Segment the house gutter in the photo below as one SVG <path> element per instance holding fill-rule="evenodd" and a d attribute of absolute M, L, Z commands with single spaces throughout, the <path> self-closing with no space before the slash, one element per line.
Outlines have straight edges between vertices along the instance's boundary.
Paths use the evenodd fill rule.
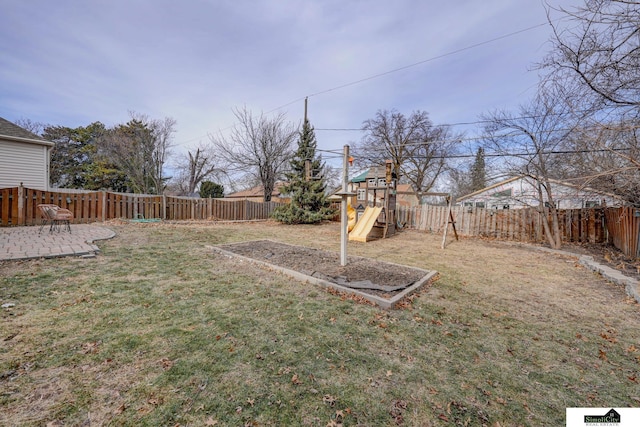
<path fill-rule="evenodd" d="M 54 143 L 43 139 L 42 140 L 38 140 L 36 139 L 19 137 L 7 135 L 0 135 L 0 139 L 12 141 L 17 142 L 29 143 L 34 144 L 46 146 L 50 147 L 54 147 L 55 145 Z"/>

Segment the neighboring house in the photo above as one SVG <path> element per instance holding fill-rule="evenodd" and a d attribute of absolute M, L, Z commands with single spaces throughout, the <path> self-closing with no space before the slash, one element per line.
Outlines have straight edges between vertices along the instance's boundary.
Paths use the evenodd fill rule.
<path fill-rule="evenodd" d="M 264 190 L 262 185 L 260 185 L 249 189 L 229 194 L 224 197 L 224 199 L 229 200 L 247 200 L 257 202 L 263 202 L 264 198 Z M 271 201 L 276 202 L 286 202 L 290 200 L 282 194 L 281 190 L 284 185 L 285 184 L 281 182 L 277 182 L 275 187 L 271 194 Z"/>
<path fill-rule="evenodd" d="M 539 206 L 538 194 L 534 179 L 530 177 L 518 176 L 503 181 L 457 199 L 456 204 L 460 206 L 493 209 L 515 209 Z M 623 204 L 622 200 L 616 196 L 585 187 L 581 187 L 573 184 L 556 180 L 550 180 L 553 199 L 558 209 L 571 209 L 607 206 L 618 206 Z M 547 203 L 545 194 L 545 203 Z"/>
<path fill-rule="evenodd" d="M 417 206 L 420 204 L 420 200 L 417 194 L 414 190 L 412 184 L 397 184 L 397 206 L 401 207 L 405 207 L 409 208 Z"/>
<path fill-rule="evenodd" d="M 49 169 L 50 151 L 54 144 L 24 129 L 19 126 L 0 117 L 0 188 L 16 187 L 21 184 L 26 187 L 41 190 L 49 190 Z"/>

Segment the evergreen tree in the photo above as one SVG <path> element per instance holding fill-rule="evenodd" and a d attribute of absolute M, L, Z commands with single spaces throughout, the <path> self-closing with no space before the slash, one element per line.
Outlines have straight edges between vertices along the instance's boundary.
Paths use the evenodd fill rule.
<path fill-rule="evenodd" d="M 201 183 L 200 187 L 199 194 L 201 198 L 222 198 L 224 195 L 224 188 L 222 185 L 206 180 Z"/>
<path fill-rule="evenodd" d="M 298 148 L 290 162 L 290 172 L 284 174 L 289 182 L 283 187 L 282 192 L 289 195 L 291 199 L 290 203 L 275 210 L 272 216 L 279 221 L 290 224 L 305 224 L 316 223 L 329 218 L 335 215 L 335 211 L 330 207 L 330 203 L 325 194 L 325 181 L 323 172 L 324 166 L 320 156 L 316 154 L 317 144 L 314 129 L 306 119 L 299 135 Z"/>
<path fill-rule="evenodd" d="M 95 122 L 85 127 L 70 128 L 61 126 L 46 126 L 42 135 L 46 139 L 55 143 L 51 153 L 50 167 L 51 181 L 55 187 L 84 189 L 89 190 L 110 189 L 114 191 L 126 191 L 130 184 L 126 173 L 118 168 L 101 149 L 101 139 L 107 131 L 106 127 L 100 122 Z"/>
<path fill-rule="evenodd" d="M 479 147 L 477 151 L 476 156 L 474 162 L 471 167 L 470 172 L 470 186 L 471 184 L 470 192 L 474 192 L 483 189 L 487 186 L 485 159 L 484 148 Z"/>

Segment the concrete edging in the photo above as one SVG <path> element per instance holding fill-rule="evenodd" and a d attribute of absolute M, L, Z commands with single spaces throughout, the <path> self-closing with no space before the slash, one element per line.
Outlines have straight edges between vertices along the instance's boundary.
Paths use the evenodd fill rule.
<path fill-rule="evenodd" d="M 607 266 L 597 263 L 592 256 L 583 255 L 579 257 L 578 262 L 582 265 L 591 270 L 600 274 L 611 282 L 624 287 L 627 295 L 633 298 L 640 304 L 640 300 L 639 283 L 636 279 L 626 276 L 617 270 Z"/>

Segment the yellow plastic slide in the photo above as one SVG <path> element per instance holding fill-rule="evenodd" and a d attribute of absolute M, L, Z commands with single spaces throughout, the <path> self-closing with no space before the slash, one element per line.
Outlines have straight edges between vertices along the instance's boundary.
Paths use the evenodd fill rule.
<path fill-rule="evenodd" d="M 348 221 L 348 230 L 350 233 L 353 229 L 356 223 L 356 212 L 354 208 L 349 205 L 348 205 L 347 209 Z"/>
<path fill-rule="evenodd" d="M 382 207 L 366 207 L 366 208 L 363 214 L 356 224 L 352 231 L 349 234 L 349 240 L 359 241 L 360 242 L 367 242 L 367 237 L 376 221 L 378 217 L 382 210 Z"/>

